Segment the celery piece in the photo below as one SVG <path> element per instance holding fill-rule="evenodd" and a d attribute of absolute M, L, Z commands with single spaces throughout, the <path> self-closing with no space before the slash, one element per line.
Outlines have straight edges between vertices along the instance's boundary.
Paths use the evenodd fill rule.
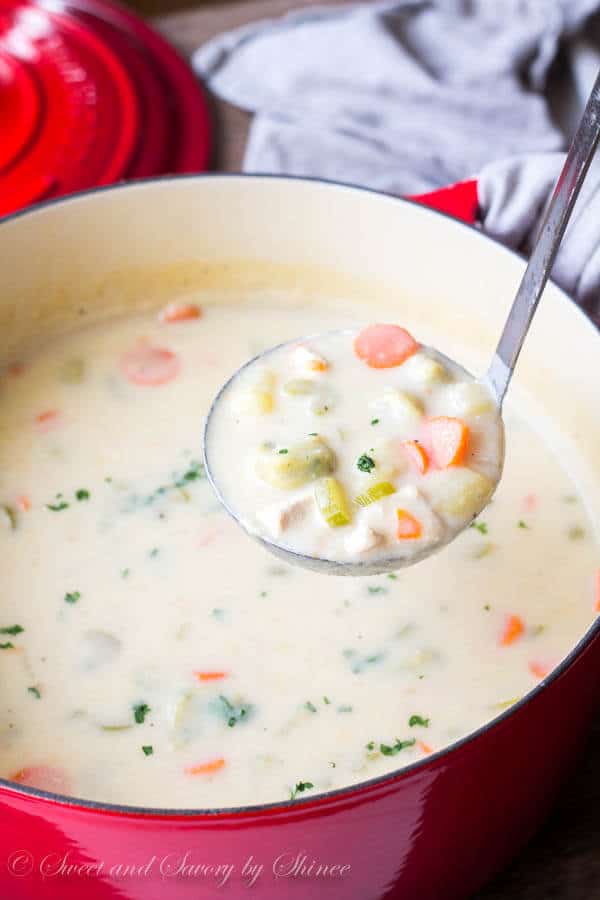
<path fill-rule="evenodd" d="M 352 516 L 344 488 L 336 478 L 329 477 L 319 480 L 315 486 L 315 499 L 320 513 L 330 527 L 339 527 L 351 523 Z"/>

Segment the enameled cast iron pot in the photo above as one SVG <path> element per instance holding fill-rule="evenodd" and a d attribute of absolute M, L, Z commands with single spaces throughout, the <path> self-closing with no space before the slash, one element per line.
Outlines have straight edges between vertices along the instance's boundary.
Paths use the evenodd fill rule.
<path fill-rule="evenodd" d="M 559 784 L 579 750 L 600 693 L 600 626 L 597 621 L 553 674 L 522 701 L 467 738 L 401 772 L 304 800 L 220 811 L 138 809 L 78 801 L 0 780 L 0 895 L 7 900 L 165 900 L 219 896 L 270 900 L 330 898 L 337 900 L 449 900 L 470 895 L 524 843 L 545 816 Z M 286 178 L 210 176 L 152 181 L 93 192 L 40 207 L 0 223 L 0 331 L 3 354 L 12 355 L 36 332 L 52 332 L 117 308 L 149 306 L 197 285 L 222 285 L 243 295 L 244 286 L 307 285 L 314 294 L 368 297 L 376 318 L 397 317 L 433 306 L 435 319 L 459 335 L 463 329 L 488 358 L 523 268 L 522 260 L 471 228 L 414 203 L 344 186 Z M 549 285 L 520 365 L 517 382 L 535 395 L 542 415 L 560 416 L 566 439 L 576 439 L 585 464 L 577 474 L 593 515 L 600 515 L 600 334 L 559 288 Z M 558 371 L 547 348 L 560 345 L 571 349 Z M 248 884 L 258 864 L 264 866 L 251 889 Z M 313 860 L 329 871 L 306 871 Z"/>

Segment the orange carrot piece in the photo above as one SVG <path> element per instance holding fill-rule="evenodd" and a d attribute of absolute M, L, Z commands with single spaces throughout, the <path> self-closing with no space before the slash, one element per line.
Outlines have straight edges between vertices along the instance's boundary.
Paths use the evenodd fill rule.
<path fill-rule="evenodd" d="M 208 762 L 186 767 L 185 773 L 189 775 L 202 775 L 213 774 L 222 769 L 225 765 L 225 760 L 222 758 L 217 758 Z"/>
<path fill-rule="evenodd" d="M 403 509 L 396 509 L 398 523 L 397 530 L 397 536 L 399 540 L 418 539 L 422 534 L 422 524 L 410 513 Z"/>
<path fill-rule="evenodd" d="M 403 450 L 407 456 L 413 468 L 421 474 L 425 474 L 429 465 L 429 458 L 427 452 L 421 443 L 415 440 L 408 440 L 401 443 Z"/>
<path fill-rule="evenodd" d="M 141 342 L 138 346 L 127 352 L 121 357 L 120 364 L 122 373 L 131 383 L 146 386 L 155 386 L 162 385 L 176 378 L 180 370 L 180 363 L 176 354 L 165 348 L 152 346 Z"/>
<path fill-rule="evenodd" d="M 367 327 L 357 336 L 354 342 L 354 349 L 357 356 L 372 368 L 389 368 L 399 366 L 418 350 L 420 346 L 409 332 L 399 326 L 391 324 L 375 324 Z"/>
<path fill-rule="evenodd" d="M 59 411 L 53 409 L 49 409 L 38 414 L 35 418 L 35 422 L 38 429 L 39 430 L 45 433 L 57 427 L 60 423 L 61 417 Z"/>
<path fill-rule="evenodd" d="M 540 680 L 546 677 L 552 669 L 552 666 L 541 662 L 533 660 L 529 662 L 528 666 L 530 673 Z"/>
<path fill-rule="evenodd" d="M 206 682 L 218 680 L 222 679 L 226 677 L 228 673 L 223 671 L 194 671 L 194 676 L 198 681 L 202 682 Z"/>
<path fill-rule="evenodd" d="M 308 368 L 313 371 L 323 372 L 327 371 L 329 367 L 327 362 L 325 360 L 315 359 L 309 362 Z"/>
<path fill-rule="evenodd" d="M 30 511 L 32 504 L 30 498 L 26 495 L 21 495 L 17 497 L 16 502 L 17 509 L 22 512 Z"/>
<path fill-rule="evenodd" d="M 429 448 L 433 463 L 441 469 L 454 465 L 460 465 L 464 460 L 468 446 L 469 432 L 468 426 L 460 419 L 451 417 L 441 416 L 430 419 L 425 423 L 423 435 L 425 445 Z"/>
<path fill-rule="evenodd" d="M 69 793 L 69 780 L 65 772 L 59 768 L 47 765 L 35 765 L 25 767 L 8 777 L 12 780 L 20 784 L 56 793 Z"/>
<path fill-rule="evenodd" d="M 173 302 L 163 308 L 159 314 L 159 321 L 166 324 L 178 323 L 181 322 L 195 320 L 201 317 L 202 311 L 198 305 Z"/>
<path fill-rule="evenodd" d="M 422 752 L 427 755 L 432 754 L 433 750 L 428 744 L 421 740 L 417 740 L 417 745 Z"/>
<path fill-rule="evenodd" d="M 524 632 L 525 628 L 523 620 L 518 615 L 508 615 L 505 620 L 504 627 L 499 640 L 500 646 L 508 646 L 515 642 Z"/>

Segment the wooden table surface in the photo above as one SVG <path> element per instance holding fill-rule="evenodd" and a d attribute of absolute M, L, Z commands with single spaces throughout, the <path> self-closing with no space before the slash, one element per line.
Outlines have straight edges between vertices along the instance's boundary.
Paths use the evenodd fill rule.
<path fill-rule="evenodd" d="M 476 900 L 593 900 L 600 897 L 600 750 L 595 749 L 600 742 L 600 717 L 595 723 L 589 744 L 583 750 L 580 763 L 570 780 L 565 786 L 550 818 L 539 833 L 514 861 L 483 890 L 478 893 Z M 277 16 L 299 5 L 317 5 L 317 0 L 290 2 L 286 0 L 250 0 L 246 2 L 186 11 L 155 20 L 154 24 L 186 56 L 207 39 L 219 33 L 254 20 Z M 240 169 L 250 118 L 247 114 L 211 97 L 216 133 L 214 166 L 221 171 L 235 171 Z M 515 790 L 527 795 L 527 783 L 515 784 Z M 532 753 L 542 756 L 545 750 L 543 746 L 531 748 Z"/>

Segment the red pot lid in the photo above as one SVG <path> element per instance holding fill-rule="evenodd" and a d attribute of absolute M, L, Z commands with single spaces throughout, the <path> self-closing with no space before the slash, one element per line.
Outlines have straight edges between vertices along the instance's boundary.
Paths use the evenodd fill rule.
<path fill-rule="evenodd" d="M 0 0 L 0 216 L 44 199 L 119 180 L 160 174 L 200 171 L 207 167 L 210 151 L 210 123 L 206 100 L 190 68 L 158 34 L 130 12 L 106 0 Z"/>

